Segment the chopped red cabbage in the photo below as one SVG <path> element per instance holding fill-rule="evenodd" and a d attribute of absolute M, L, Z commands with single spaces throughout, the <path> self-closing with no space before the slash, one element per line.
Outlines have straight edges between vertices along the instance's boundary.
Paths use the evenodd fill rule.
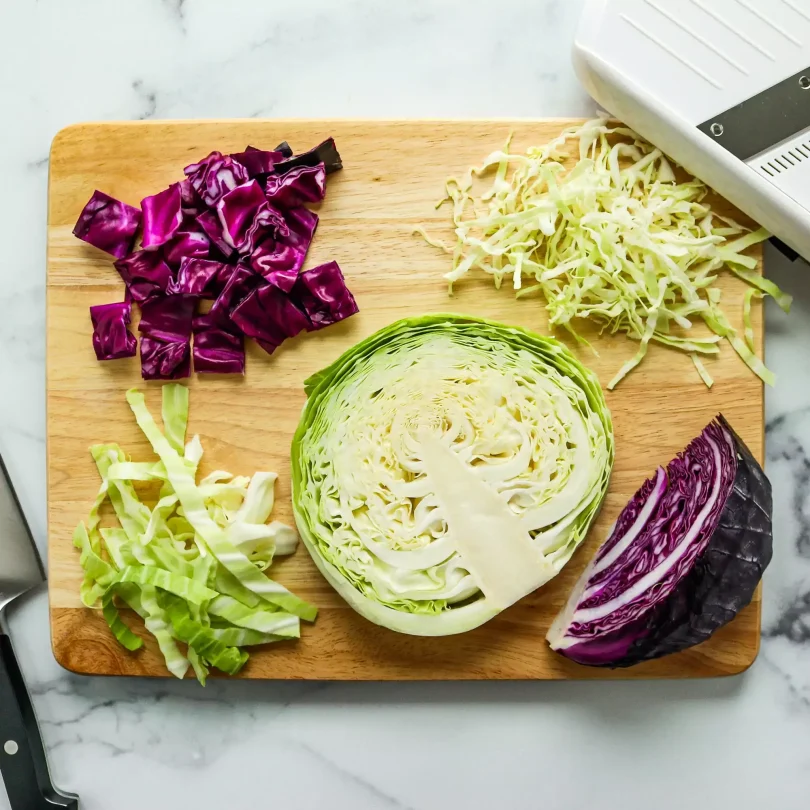
<path fill-rule="evenodd" d="M 224 195 L 217 204 L 216 209 L 222 227 L 223 237 L 227 244 L 236 249 L 241 250 L 245 244 L 247 233 L 253 224 L 259 209 L 266 204 L 265 197 L 260 185 L 255 179 L 236 188 Z"/>
<path fill-rule="evenodd" d="M 135 356 L 137 352 L 137 344 L 135 336 L 126 328 L 130 322 L 131 306 L 129 302 L 117 302 L 90 307 L 90 314 L 93 327 L 93 336 L 92 341 L 96 356 L 98 360 L 107 360 L 118 359 Z"/>
<path fill-rule="evenodd" d="M 297 307 L 291 297 L 269 284 L 265 284 L 249 294 L 232 312 L 233 323 L 248 337 L 255 338 L 267 351 L 267 345 L 277 348 L 286 337 L 293 337 L 301 332 L 310 328 L 310 323 L 305 313 Z"/>
<path fill-rule="evenodd" d="M 140 303 L 164 295 L 172 278 L 171 270 L 162 257 L 159 252 L 140 250 L 113 263 L 127 287 L 128 292 L 132 299 Z"/>
<path fill-rule="evenodd" d="M 291 294 L 296 303 L 304 310 L 312 325 L 311 329 L 316 330 L 335 323 L 357 313 L 359 309 L 353 296 L 347 287 L 341 270 L 335 260 L 300 273 Z"/>
<path fill-rule="evenodd" d="M 232 267 L 221 262 L 189 256 L 183 259 L 178 270 L 177 277 L 170 282 L 167 291 L 170 295 L 178 294 L 195 296 L 200 298 L 215 299 L 223 289 L 227 280 L 233 271 Z"/>
<path fill-rule="evenodd" d="M 224 326 L 230 323 L 233 311 L 246 296 L 263 283 L 262 278 L 253 272 L 244 264 L 240 263 L 236 265 L 228 278 L 222 291 L 215 301 L 210 312 L 211 316 Z"/>
<path fill-rule="evenodd" d="M 251 267 L 268 281 L 286 292 L 291 290 L 290 278 L 294 281 L 303 265 L 318 223 L 318 216 L 305 207 L 298 207 L 284 212 L 284 218 L 287 228 L 287 234 L 278 239 L 271 235 L 258 244 L 251 253 L 250 260 Z"/>
<path fill-rule="evenodd" d="M 144 379 L 176 379 L 190 375 L 190 342 L 194 309 L 196 304 L 196 298 L 188 295 L 168 295 L 161 298 L 154 298 L 144 302 L 141 306 L 142 316 L 138 327 L 141 334 L 141 355 L 142 375 Z"/>
<path fill-rule="evenodd" d="M 187 166 L 184 171 L 194 189 L 208 207 L 212 207 L 229 191 L 243 184 L 249 180 L 247 171 L 243 165 L 235 161 L 229 156 L 224 156 L 215 150 L 198 163 Z"/>
<path fill-rule="evenodd" d="M 179 183 L 174 183 L 166 189 L 155 195 L 145 197 L 141 202 L 141 207 L 143 214 L 143 227 L 142 248 L 147 249 L 154 249 L 168 242 L 179 229 L 183 219 L 181 208 L 181 195 Z"/>
<path fill-rule="evenodd" d="M 324 199 L 326 176 L 324 165 L 320 163 L 314 166 L 299 166 L 281 175 L 271 174 L 266 180 L 265 193 L 268 201 L 274 205 L 290 208 L 308 203 L 320 202 Z"/>
<path fill-rule="evenodd" d="M 137 341 L 127 330 L 131 300 L 141 304 L 141 365 L 145 379 L 173 379 L 190 374 L 192 337 L 195 368 L 199 372 L 244 373 L 243 333 L 254 338 L 270 353 L 288 337 L 333 323 L 358 311 L 335 262 L 300 273 L 319 221 L 318 216 L 303 205 L 323 200 L 326 174 L 342 166 L 332 138 L 310 151 L 295 157 L 286 141 L 270 152 L 249 146 L 242 152 L 225 155 L 214 151 L 201 161 L 185 167 L 185 179 L 142 201 L 142 212 L 97 191 L 82 213 L 73 233 L 116 257 L 115 266 L 126 285 L 125 302 L 93 308 L 94 344 L 99 359 L 134 355 Z M 204 297 L 214 301 L 210 313 L 194 315 L 197 302 Z M 141 250 L 132 250 L 141 221 L 144 227 Z"/>
<path fill-rule="evenodd" d="M 245 374 L 245 355 L 242 334 L 224 328 L 208 314 L 195 317 L 193 321 L 193 363 L 195 373 Z"/>
<path fill-rule="evenodd" d="M 270 284 L 286 293 L 290 293 L 294 287 L 299 274 L 297 269 L 293 266 L 283 267 L 262 273 L 265 280 Z M 287 248 L 290 252 L 293 249 Z"/>
<path fill-rule="evenodd" d="M 195 217 L 206 210 L 206 206 L 192 185 L 190 179 L 186 177 L 179 184 L 181 199 L 181 210 L 185 216 Z"/>
<path fill-rule="evenodd" d="M 209 256 L 211 247 L 211 241 L 196 222 L 193 221 L 186 226 L 189 230 L 180 230 L 170 242 L 163 247 L 163 254 L 167 263 L 171 268 L 179 268 L 183 259 L 188 257 L 205 258 Z"/>
<path fill-rule="evenodd" d="M 230 157 L 246 168 L 249 178 L 256 178 L 270 173 L 273 169 L 275 163 L 283 161 L 286 155 L 280 151 L 264 151 L 251 146 L 247 146 L 244 152 L 230 154 Z"/>
<path fill-rule="evenodd" d="M 313 238 L 319 220 L 317 214 L 302 206 L 292 208 L 284 212 L 285 220 L 290 232 L 290 238 L 288 241 L 294 246 L 298 247 L 305 246 L 307 250 Z"/>
<path fill-rule="evenodd" d="M 184 378 L 190 376 L 190 345 L 189 341 L 181 342 L 166 342 L 144 335 L 140 340 L 141 356 L 141 368 L 142 378 L 146 380 L 167 380 Z"/>
<path fill-rule="evenodd" d="M 222 224 L 215 210 L 208 210 L 197 217 L 197 223 L 220 253 L 226 258 L 232 255 L 236 251 L 227 242 L 224 237 Z"/>
<path fill-rule="evenodd" d="M 258 243 L 268 238 L 287 239 L 290 235 L 290 230 L 282 211 L 265 202 L 257 213 L 253 223 L 248 231 L 240 252 L 245 256 L 249 256 L 255 249 Z"/>
<path fill-rule="evenodd" d="M 177 342 L 188 341 L 192 331 L 192 321 L 197 298 L 190 295 L 167 295 L 160 298 L 154 298 L 142 303 L 141 308 L 141 318 L 138 328 L 141 333 L 155 339 L 167 342 Z"/>
<path fill-rule="evenodd" d="M 137 209 L 96 190 L 82 211 L 72 233 L 82 240 L 120 259 L 130 253 L 134 239 L 141 222 L 141 212 Z"/>

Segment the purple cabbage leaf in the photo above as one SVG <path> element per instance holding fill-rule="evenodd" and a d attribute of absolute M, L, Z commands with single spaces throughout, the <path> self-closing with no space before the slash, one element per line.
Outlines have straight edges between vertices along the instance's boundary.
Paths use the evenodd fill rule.
<path fill-rule="evenodd" d="M 193 321 L 193 364 L 195 373 L 244 374 L 245 368 L 245 354 L 242 334 L 237 331 L 224 328 L 215 318 L 211 318 L 209 313 L 195 317 Z"/>
<path fill-rule="evenodd" d="M 172 272 L 159 252 L 142 250 L 131 254 L 113 263 L 127 287 L 128 293 L 133 300 L 139 303 L 165 295 L 169 284 L 172 279 Z"/>
<path fill-rule="evenodd" d="M 128 301 L 91 306 L 90 313 L 93 330 L 92 344 L 98 360 L 108 360 L 132 357 L 137 354 L 137 342 L 135 337 L 127 328 L 130 322 L 131 312 L 131 305 Z"/>
<path fill-rule="evenodd" d="M 565 608 L 556 618 L 547 636 L 551 648 L 572 660 L 591 666 L 624 667 L 699 645 L 735 617 L 750 601 L 772 554 L 772 487 L 757 461 L 721 414 L 687 448 L 641 487 L 621 513 L 613 529 L 577 582 Z"/>
<path fill-rule="evenodd" d="M 143 214 L 143 225 L 142 248 L 148 250 L 152 250 L 165 244 L 171 239 L 179 229 L 183 220 L 183 214 L 181 208 L 181 192 L 179 183 L 174 183 L 166 189 L 154 195 L 146 197 L 141 201 L 141 207 Z"/>
<path fill-rule="evenodd" d="M 324 198 L 326 187 L 326 174 L 323 163 L 312 166 L 298 166 L 284 174 L 268 176 L 265 187 L 265 196 L 272 205 L 288 208 L 300 206 L 306 203 L 314 203 L 321 202 Z"/>
<path fill-rule="evenodd" d="M 187 166 L 184 171 L 196 193 L 209 208 L 214 206 L 226 193 L 245 183 L 250 179 L 246 168 L 229 156 L 224 156 L 215 150 L 198 163 Z"/>
<path fill-rule="evenodd" d="M 141 212 L 137 209 L 96 190 L 82 211 L 72 233 L 82 240 L 120 259 L 130 253 L 136 234 L 141 223 Z"/>

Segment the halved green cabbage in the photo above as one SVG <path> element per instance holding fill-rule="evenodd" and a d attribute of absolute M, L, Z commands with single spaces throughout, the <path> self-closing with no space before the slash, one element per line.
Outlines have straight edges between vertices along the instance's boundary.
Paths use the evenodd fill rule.
<path fill-rule="evenodd" d="M 407 634 L 435 636 L 470 631 L 556 575 L 583 539 L 603 500 L 614 458 L 612 424 L 598 380 L 557 340 L 483 319 L 438 313 L 399 321 L 374 334 L 305 382 L 308 400 L 292 445 L 293 506 L 299 532 L 321 572 L 354 609 L 375 623 Z"/>

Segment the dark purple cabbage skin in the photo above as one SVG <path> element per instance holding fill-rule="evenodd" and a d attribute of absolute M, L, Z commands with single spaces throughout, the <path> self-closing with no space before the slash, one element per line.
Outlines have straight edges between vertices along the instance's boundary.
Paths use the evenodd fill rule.
<path fill-rule="evenodd" d="M 599 667 L 622 668 L 684 650 L 705 641 L 717 630 L 729 622 L 749 603 L 772 557 L 772 494 L 771 485 L 760 465 L 723 416 L 716 419 L 732 438 L 737 453 L 737 465 L 732 486 L 720 513 L 717 524 L 706 545 L 691 567 L 667 597 L 635 620 L 612 631 L 592 637 L 559 652 L 577 663 Z"/>
<path fill-rule="evenodd" d="M 292 149 L 286 141 L 282 141 L 280 144 L 275 147 L 274 151 L 280 153 L 284 159 L 291 158 L 294 154 Z"/>
<path fill-rule="evenodd" d="M 281 162 L 274 165 L 274 174 L 283 174 L 299 166 L 315 167 L 320 163 L 324 164 L 325 173 L 329 174 L 342 169 L 343 165 L 335 144 L 334 139 L 330 137 L 317 146 L 307 152 L 292 156 Z M 277 147 L 277 151 L 285 151 L 281 148 L 286 144 L 281 144 Z"/>

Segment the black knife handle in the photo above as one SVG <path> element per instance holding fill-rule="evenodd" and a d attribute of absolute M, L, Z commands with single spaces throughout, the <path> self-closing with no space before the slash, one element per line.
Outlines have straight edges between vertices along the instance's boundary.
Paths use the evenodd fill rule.
<path fill-rule="evenodd" d="M 0 630 L 0 769 L 12 810 L 54 810 L 58 808 L 78 810 L 78 798 L 71 795 L 63 795 L 54 788 L 51 782 L 44 750 L 32 704 L 18 665 L 9 637 Z"/>

